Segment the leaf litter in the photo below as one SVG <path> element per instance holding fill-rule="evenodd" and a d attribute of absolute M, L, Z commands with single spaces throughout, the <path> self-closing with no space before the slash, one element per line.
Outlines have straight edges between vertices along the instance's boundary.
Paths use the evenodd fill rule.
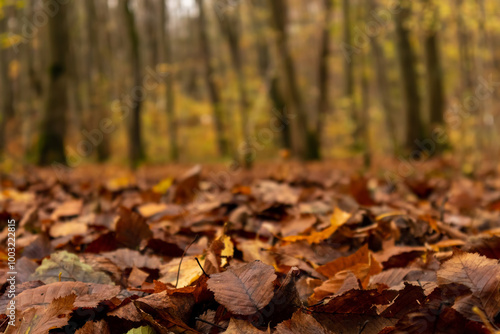
<path fill-rule="evenodd" d="M 16 300 L 16 326 L 7 326 L 7 250 L 0 248 L 0 284 L 0 330 L 9 333 L 277 333 L 498 333 L 500 326 L 500 213 L 498 209 L 500 177 L 491 172 L 479 179 L 453 179 L 433 174 L 411 177 L 392 188 L 384 178 L 316 167 L 308 172 L 300 168 L 277 172 L 272 169 L 249 172 L 231 172 L 230 178 L 218 178 L 216 172 L 196 166 L 182 173 L 165 175 L 161 172 L 97 176 L 76 171 L 63 179 L 57 179 L 41 170 L 2 179 L 0 206 L 2 245 L 6 245 L 8 218 L 18 221 L 16 246 L 19 277 Z"/>

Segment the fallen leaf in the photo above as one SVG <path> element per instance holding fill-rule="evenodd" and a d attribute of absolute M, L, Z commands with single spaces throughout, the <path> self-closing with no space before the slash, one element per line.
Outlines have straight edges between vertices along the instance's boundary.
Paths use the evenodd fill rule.
<path fill-rule="evenodd" d="M 310 315 L 306 314 L 300 310 L 293 314 L 291 319 L 283 322 L 278 325 L 275 332 L 277 334 L 327 334 L 332 333 L 324 328 L 323 326 Z"/>
<path fill-rule="evenodd" d="M 146 279 L 149 275 L 150 274 L 141 270 L 136 267 L 133 267 L 128 279 L 129 286 L 134 287 L 139 287 L 144 283 Z"/>
<path fill-rule="evenodd" d="M 478 307 L 490 318 L 490 321 L 495 318 L 500 310 L 500 265 L 497 260 L 490 259 L 481 255 L 462 252 L 458 252 L 449 260 L 444 263 L 437 273 L 437 280 L 440 285 L 452 283 L 458 283 L 466 286 L 472 291 L 473 296 L 467 299 L 466 305 L 460 306 L 468 310 L 468 314 L 472 314 L 472 308 L 474 305 Z"/>
<path fill-rule="evenodd" d="M 97 284 L 77 282 L 57 282 L 22 291 L 15 298 L 17 309 L 21 311 L 34 306 L 46 306 L 51 303 L 54 299 L 74 294 L 77 296 L 75 302 L 75 307 L 89 308 L 96 307 L 100 301 L 110 299 L 116 296 L 120 291 L 120 287 L 101 284 Z"/>
<path fill-rule="evenodd" d="M 54 211 L 51 216 L 52 221 L 53 220 L 58 220 L 62 218 L 65 218 L 77 216 L 80 214 L 83 207 L 83 201 L 81 200 L 70 200 L 72 201 L 67 201 L 58 206 Z"/>
<path fill-rule="evenodd" d="M 254 262 L 236 267 L 230 267 L 227 271 L 212 275 L 208 281 L 208 288 L 214 292 L 216 301 L 223 305 L 230 311 L 236 314 L 246 315 L 250 315 L 255 313 L 268 304 L 274 296 L 273 292 L 274 288 L 273 282 L 277 277 L 273 267 L 265 264 L 259 261 Z"/>
<path fill-rule="evenodd" d="M 376 261 L 373 255 L 369 250 L 367 245 L 365 245 L 356 252 L 349 256 L 345 257 L 341 257 L 317 268 L 316 271 L 329 278 L 334 277 L 339 271 L 350 270 L 361 282 L 365 288 L 368 284 L 369 278 L 381 272 L 383 267 Z"/>
<path fill-rule="evenodd" d="M 76 294 L 72 294 L 54 299 L 48 306 L 34 307 L 23 312 L 22 315 L 18 315 L 22 322 L 20 326 L 14 327 L 10 326 L 6 333 L 47 333 L 52 329 L 60 328 L 68 324 L 73 307 L 73 304 L 76 298 Z"/>
<path fill-rule="evenodd" d="M 105 284 L 113 284 L 109 276 L 101 272 L 94 271 L 93 268 L 86 264 L 81 262 L 77 255 L 69 253 L 65 251 L 61 251 L 52 254 L 49 259 L 44 259 L 41 264 L 31 276 L 30 280 L 39 280 L 47 284 L 62 281 L 75 281 Z"/>
<path fill-rule="evenodd" d="M 133 249 L 138 247 L 143 239 L 148 239 L 152 237 L 152 233 L 148 225 L 143 217 L 136 213 L 131 211 L 125 207 L 121 207 L 119 211 L 120 217 L 116 225 L 116 240 L 120 243 L 129 248 Z"/>
<path fill-rule="evenodd" d="M 229 325 L 225 331 L 222 333 L 227 334 L 264 334 L 267 333 L 259 330 L 255 327 L 251 325 L 248 321 L 231 318 Z"/>
<path fill-rule="evenodd" d="M 330 219 L 331 226 L 321 231 L 317 231 L 313 232 L 309 235 L 303 236 L 297 235 L 299 236 L 290 236 L 283 238 L 283 241 L 296 242 L 296 241 L 305 240 L 310 244 L 319 243 L 324 240 L 329 238 L 337 229 L 348 221 L 351 216 L 351 214 L 343 211 L 336 207 L 333 214 Z"/>
<path fill-rule="evenodd" d="M 159 281 L 164 283 L 168 283 L 175 287 L 177 282 L 177 288 L 180 288 L 188 286 L 199 278 L 203 273 L 201 269 L 195 259 L 195 257 L 189 256 L 185 256 L 182 260 L 181 266 L 179 270 L 179 265 L 181 261 L 181 258 L 177 258 L 164 265 L 160 266 L 160 277 Z M 200 264 L 203 266 L 204 262 L 203 260 L 200 260 Z M 176 280 L 179 272 L 179 281 Z"/>

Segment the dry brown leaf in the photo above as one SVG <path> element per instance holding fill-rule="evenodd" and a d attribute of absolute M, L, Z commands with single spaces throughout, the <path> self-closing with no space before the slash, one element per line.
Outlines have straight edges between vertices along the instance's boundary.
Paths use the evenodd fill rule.
<path fill-rule="evenodd" d="M 177 180 L 176 179 L 176 184 L 169 189 L 170 199 L 173 202 L 179 204 L 185 204 L 193 200 L 199 188 L 199 185 L 201 173 L 202 170 L 200 165 L 196 165 L 185 173 Z"/>
<path fill-rule="evenodd" d="M 141 216 L 145 218 L 149 218 L 168 209 L 167 205 L 163 203 L 148 203 L 142 205 L 137 208 L 137 210 Z"/>
<path fill-rule="evenodd" d="M 133 249 L 138 247 L 143 239 L 148 239 L 152 237 L 152 233 L 148 225 L 143 217 L 136 213 L 131 211 L 125 207 L 121 207 L 119 212 L 120 214 L 120 218 L 116 225 L 116 240 L 125 246 Z"/>
<path fill-rule="evenodd" d="M 358 280 L 356 276 L 349 270 L 345 270 L 337 273 L 331 278 L 326 281 L 320 286 L 314 289 L 314 293 L 311 297 L 310 304 L 313 304 L 323 299 L 328 296 L 336 294 L 342 294 L 342 293 L 352 289 L 358 289 L 360 288 Z"/>
<path fill-rule="evenodd" d="M 236 314 L 247 315 L 254 314 L 269 303 L 275 294 L 273 292 L 274 288 L 273 281 L 277 278 L 274 268 L 259 261 L 255 261 L 251 263 L 236 267 L 230 267 L 226 272 L 211 275 L 208 281 L 208 288 L 214 292 L 216 301 L 223 305 L 230 311 Z"/>
<path fill-rule="evenodd" d="M 248 322 L 244 320 L 241 320 L 232 318 L 229 323 L 229 325 L 224 333 L 225 334 L 263 334 L 267 332 L 264 332 L 259 330 Z"/>
<path fill-rule="evenodd" d="M 88 226 L 84 223 L 76 221 L 70 222 L 55 222 L 50 229 L 50 236 L 54 238 L 62 237 L 72 235 L 81 235 L 85 234 L 88 230 Z"/>
<path fill-rule="evenodd" d="M 101 321 L 90 321 L 86 322 L 84 326 L 76 331 L 75 334 L 93 334 L 97 333 L 102 334 L 108 334 L 110 333 L 109 328 L 107 324 L 104 320 L 99 320 Z"/>
<path fill-rule="evenodd" d="M 81 200 L 71 200 L 63 203 L 57 207 L 51 215 L 51 219 L 54 220 L 58 220 L 62 218 L 77 216 L 80 214 L 83 207 L 83 201 Z"/>
<path fill-rule="evenodd" d="M 38 287 L 33 289 L 26 290 L 19 294 L 15 298 L 17 309 L 21 311 L 34 306 L 44 306 L 50 304 L 54 299 L 74 294 L 77 296 L 75 302 L 75 307 L 96 307 L 100 301 L 110 299 L 114 297 L 120 292 L 120 288 L 116 286 L 89 283 L 75 282 L 57 282 Z"/>
<path fill-rule="evenodd" d="M 473 296 L 466 301 L 461 307 L 462 311 L 465 307 L 468 315 L 472 314 L 471 308 L 475 305 L 485 313 L 490 319 L 494 319 L 500 309 L 500 265 L 497 260 L 490 259 L 481 255 L 462 252 L 458 252 L 449 260 L 444 263 L 437 273 L 438 283 L 440 285 L 452 283 L 457 283 L 467 286 L 472 292 Z"/>
<path fill-rule="evenodd" d="M 149 273 L 148 273 L 137 268 L 138 267 L 133 267 L 128 279 L 129 286 L 134 287 L 140 287 L 146 280 L 149 275 Z"/>
<path fill-rule="evenodd" d="M 277 334 L 331 334 L 333 333 L 326 329 L 317 321 L 310 315 L 303 312 L 300 310 L 293 314 L 291 319 L 283 322 L 278 325 L 275 332 Z"/>
<path fill-rule="evenodd" d="M 60 328 L 68 324 L 76 297 L 75 293 L 54 299 L 48 306 L 39 306 L 28 309 L 18 316 L 22 321 L 20 325 L 15 327 L 10 326 L 6 333 L 6 334 L 17 333 L 30 333 L 37 334 L 48 333 L 50 329 Z"/>
<path fill-rule="evenodd" d="M 126 248 L 122 248 L 115 251 L 103 253 L 101 255 L 108 259 L 116 265 L 123 270 L 129 268 L 135 267 L 140 268 L 159 269 L 161 262 L 158 256 L 154 256 L 142 255 L 140 252 Z"/>
<path fill-rule="evenodd" d="M 356 252 L 346 257 L 339 258 L 317 268 L 316 271 L 325 276 L 331 278 L 335 276 L 339 271 L 349 270 L 361 281 L 363 286 L 366 287 L 370 277 L 379 273 L 382 271 L 382 267 L 375 259 L 373 255 L 369 250 L 367 245 L 365 245 Z"/>

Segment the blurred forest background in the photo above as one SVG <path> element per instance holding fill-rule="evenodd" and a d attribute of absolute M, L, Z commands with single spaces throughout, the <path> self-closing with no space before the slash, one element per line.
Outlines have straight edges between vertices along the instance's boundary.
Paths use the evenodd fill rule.
<path fill-rule="evenodd" d="M 249 166 L 255 161 L 269 161 L 290 157 L 301 160 L 356 158 L 368 165 L 379 156 L 399 159 L 423 159 L 451 153 L 463 165 L 472 166 L 486 156 L 496 162 L 500 147 L 498 133 L 500 69 L 500 2 L 496 0 L 168 0 L 0 0 L 0 149 L 5 170 L 21 164 L 66 165 L 73 167 L 86 163 L 107 162 L 137 166 L 142 163 L 236 162 L 237 166 Z"/>

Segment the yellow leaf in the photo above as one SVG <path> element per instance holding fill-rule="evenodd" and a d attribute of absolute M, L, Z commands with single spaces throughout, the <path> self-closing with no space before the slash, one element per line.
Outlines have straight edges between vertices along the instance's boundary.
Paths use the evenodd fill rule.
<path fill-rule="evenodd" d="M 161 181 L 156 185 L 152 188 L 154 192 L 161 194 L 165 194 L 171 186 L 173 182 L 173 179 L 171 178 L 166 178 Z"/>
<path fill-rule="evenodd" d="M 232 242 L 230 237 L 226 235 L 223 235 L 220 239 L 224 244 L 224 248 L 221 253 L 221 257 L 222 257 L 221 261 L 221 265 L 224 266 L 227 264 L 227 258 L 232 257 L 233 257 L 234 253 L 234 245 Z"/>
<path fill-rule="evenodd" d="M 306 240 L 309 244 L 319 243 L 324 240 L 329 238 L 337 229 L 348 221 L 351 216 L 351 214 L 342 210 L 338 208 L 335 208 L 334 212 L 331 217 L 330 222 L 331 222 L 331 226 L 319 232 L 315 231 L 309 235 L 305 236 L 288 236 L 282 239 L 285 241 L 296 242 L 294 241 Z"/>

